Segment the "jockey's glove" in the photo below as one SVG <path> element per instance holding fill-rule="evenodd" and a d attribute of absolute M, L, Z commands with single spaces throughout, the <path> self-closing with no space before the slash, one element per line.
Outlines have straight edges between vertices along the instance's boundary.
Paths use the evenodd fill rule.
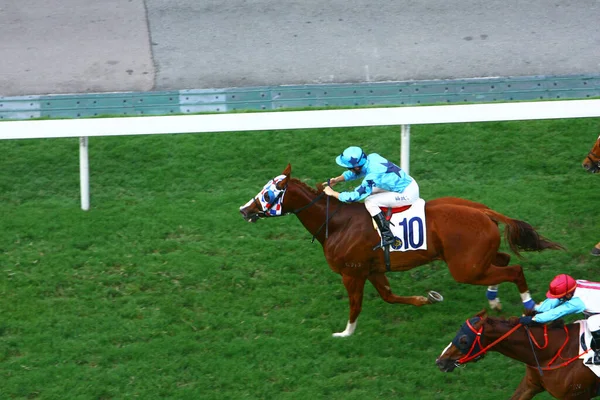
<path fill-rule="evenodd" d="M 519 318 L 519 323 L 526 326 L 530 325 L 534 322 L 532 316 L 523 316 Z"/>

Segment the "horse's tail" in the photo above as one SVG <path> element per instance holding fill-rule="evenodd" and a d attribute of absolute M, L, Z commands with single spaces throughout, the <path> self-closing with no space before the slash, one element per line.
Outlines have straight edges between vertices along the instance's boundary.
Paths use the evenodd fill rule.
<path fill-rule="evenodd" d="M 563 246 L 557 243 L 551 241 L 541 235 L 527 222 L 510 218 L 490 209 L 481 209 L 481 211 L 497 224 L 501 222 L 505 225 L 504 236 L 510 248 L 517 256 L 521 257 L 520 251 L 541 251 L 549 249 L 558 250 L 564 250 Z"/>

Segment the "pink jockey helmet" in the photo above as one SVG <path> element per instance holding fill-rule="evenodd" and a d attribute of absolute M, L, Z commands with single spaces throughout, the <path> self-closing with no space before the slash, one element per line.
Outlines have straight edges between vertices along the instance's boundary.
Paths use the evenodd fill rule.
<path fill-rule="evenodd" d="M 566 274 L 560 274 L 555 277 L 550 283 L 548 292 L 545 294 L 549 298 L 561 298 L 572 292 L 576 289 L 577 285 L 575 279 L 570 276 Z"/>

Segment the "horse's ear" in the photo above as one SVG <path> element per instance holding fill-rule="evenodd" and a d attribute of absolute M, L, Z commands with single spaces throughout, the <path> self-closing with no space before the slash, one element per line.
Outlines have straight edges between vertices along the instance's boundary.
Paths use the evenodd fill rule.
<path fill-rule="evenodd" d="M 286 188 L 290 179 L 291 171 L 291 164 L 288 164 L 282 174 L 285 175 L 285 178 L 278 182 L 277 181 L 276 187 L 277 189 L 282 190 Z"/>
<path fill-rule="evenodd" d="M 487 316 L 487 311 L 488 310 L 484 309 L 482 310 L 478 313 L 475 315 L 477 316 L 481 318 L 481 319 L 485 319 Z"/>

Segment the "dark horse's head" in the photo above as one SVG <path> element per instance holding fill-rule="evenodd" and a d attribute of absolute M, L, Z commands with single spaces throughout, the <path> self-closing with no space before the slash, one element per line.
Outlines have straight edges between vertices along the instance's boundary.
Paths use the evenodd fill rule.
<path fill-rule="evenodd" d="M 485 352 L 481 353 L 482 348 L 481 341 L 481 335 L 483 331 L 483 323 L 487 317 L 487 313 L 484 309 L 476 315 L 465 322 L 461 327 L 450 344 L 445 348 L 440 356 L 436 359 L 436 364 L 442 372 L 451 372 L 457 367 L 468 361 L 477 361 L 485 356 Z"/>
<path fill-rule="evenodd" d="M 588 171 L 592 173 L 596 173 L 600 172 L 600 135 L 598 139 L 584 160 L 583 159 L 582 167 Z"/>
<path fill-rule="evenodd" d="M 256 222 L 258 219 L 267 217 L 280 216 L 284 214 L 283 209 L 283 200 L 291 174 L 291 166 L 289 163 L 283 173 L 267 182 L 260 192 L 240 208 L 240 212 L 245 220 L 249 222 Z"/>

